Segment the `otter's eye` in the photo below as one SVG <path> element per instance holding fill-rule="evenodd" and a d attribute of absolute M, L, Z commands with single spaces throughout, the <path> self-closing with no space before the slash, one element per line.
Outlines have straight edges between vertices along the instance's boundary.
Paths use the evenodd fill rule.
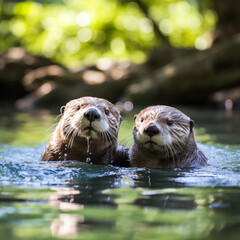
<path fill-rule="evenodd" d="M 109 115 L 109 110 L 106 109 L 105 112 L 106 115 Z"/>
<path fill-rule="evenodd" d="M 141 119 L 141 122 L 145 121 L 144 120 L 143 116 Z"/>
<path fill-rule="evenodd" d="M 78 105 L 77 107 L 77 111 L 80 110 L 81 107 Z"/>
<path fill-rule="evenodd" d="M 168 126 L 172 126 L 173 125 L 173 121 L 169 120 L 167 120 L 167 124 Z"/>

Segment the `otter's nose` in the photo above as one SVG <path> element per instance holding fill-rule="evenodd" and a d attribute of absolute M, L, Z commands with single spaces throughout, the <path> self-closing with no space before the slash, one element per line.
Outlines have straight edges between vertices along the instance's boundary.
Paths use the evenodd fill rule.
<path fill-rule="evenodd" d="M 153 124 L 151 124 L 145 128 L 144 131 L 149 137 L 151 137 L 158 134 L 159 133 L 159 129 Z"/>
<path fill-rule="evenodd" d="M 88 109 L 90 110 L 86 111 L 84 115 L 85 117 L 86 118 L 91 122 L 96 120 L 100 118 L 100 115 L 97 110 L 93 109 Z"/>

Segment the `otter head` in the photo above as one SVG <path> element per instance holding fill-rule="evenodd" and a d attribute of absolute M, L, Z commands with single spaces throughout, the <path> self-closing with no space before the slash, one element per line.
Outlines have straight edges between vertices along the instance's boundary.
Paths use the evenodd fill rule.
<path fill-rule="evenodd" d="M 135 144 L 141 149 L 155 153 L 159 156 L 163 158 L 170 158 L 182 152 L 184 148 L 187 144 L 189 137 L 192 133 L 192 130 L 194 123 L 191 119 L 180 111 L 174 108 L 167 106 L 157 105 L 159 106 L 152 106 L 142 110 L 139 114 L 135 116 L 135 124 L 133 130 L 133 135 Z"/>
<path fill-rule="evenodd" d="M 104 99 L 92 97 L 83 97 L 71 101 L 61 108 L 61 112 L 62 116 L 60 121 L 60 125 L 63 131 L 64 136 L 68 141 L 73 142 L 77 138 L 84 138 L 92 140 L 101 140 L 102 142 L 112 144 L 116 142 L 121 121 L 121 117 L 119 112 L 115 106 L 106 100 Z"/>

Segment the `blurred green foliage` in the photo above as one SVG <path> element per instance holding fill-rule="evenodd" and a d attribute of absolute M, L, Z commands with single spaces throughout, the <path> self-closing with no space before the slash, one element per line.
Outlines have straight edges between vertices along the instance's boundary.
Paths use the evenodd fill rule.
<path fill-rule="evenodd" d="M 77 0 L 39 1 L 6 1 L 0 0 L 1 10 L 0 35 L 0 51 L 15 46 L 20 46 L 35 54 L 41 54 L 54 60 L 69 66 L 79 64 L 91 64 L 95 63 L 97 59 L 105 57 L 115 60 L 128 60 L 140 63 L 145 60 L 147 52 L 162 43 L 154 30 L 151 19 L 154 20 L 163 36 L 167 36 L 171 44 L 178 47 L 195 47 L 199 49 L 205 49 L 211 45 L 211 33 L 217 20 L 216 14 L 210 8 L 207 4 L 203 4 L 200 8 L 198 1 L 192 0 L 170 0 L 160 1 L 156 0 L 142 1 L 148 9 L 149 16 L 146 16 L 137 3 L 138 1 L 118 0 L 95 0 L 81 1 Z"/>

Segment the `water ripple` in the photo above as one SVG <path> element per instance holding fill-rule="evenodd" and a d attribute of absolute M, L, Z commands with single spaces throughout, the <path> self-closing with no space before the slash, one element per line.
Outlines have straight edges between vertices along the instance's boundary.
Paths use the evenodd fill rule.
<path fill-rule="evenodd" d="M 45 146 L 41 146 L 34 148 L 15 148 L 5 145 L 0 147 L 0 183 L 7 185 L 40 186 L 49 186 L 82 184 L 86 186 L 91 181 L 101 180 L 104 186 L 104 181 L 110 183 L 114 187 L 119 187 L 125 184 L 142 187 L 144 186 L 151 187 L 157 187 L 170 185 L 179 186 L 240 186 L 240 150 L 232 151 L 201 144 L 200 147 L 207 157 L 209 165 L 205 167 L 192 169 L 157 169 L 121 168 L 110 166 L 105 166 L 91 165 L 84 163 L 74 161 L 58 162 L 42 162 L 39 160 Z"/>

